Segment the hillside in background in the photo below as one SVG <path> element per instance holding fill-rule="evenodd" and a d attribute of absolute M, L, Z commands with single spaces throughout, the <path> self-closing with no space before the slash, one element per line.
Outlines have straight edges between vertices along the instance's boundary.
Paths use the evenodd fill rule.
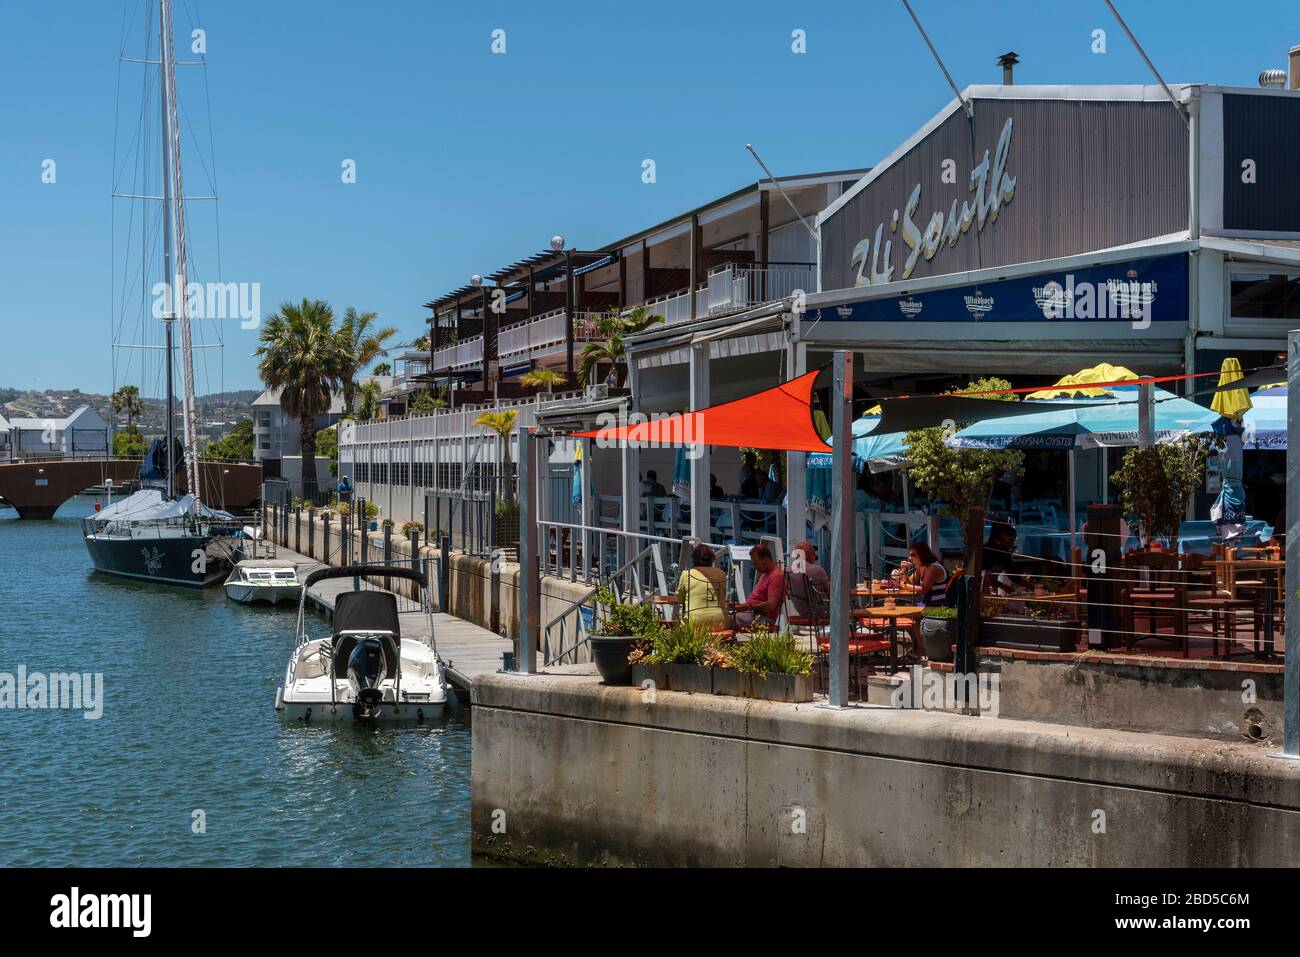
<path fill-rule="evenodd" d="M 0 388 L 0 412 L 4 417 L 59 418 L 67 415 L 84 405 L 93 408 L 106 419 L 112 419 L 109 396 L 75 389 L 66 390 L 54 389 L 39 391 Z M 199 438 L 215 438 L 224 434 L 236 423 L 252 416 L 251 403 L 261 392 L 257 390 L 237 390 L 196 397 Z M 144 398 L 145 411 L 136 423 L 146 436 L 162 434 L 165 428 L 165 399 Z M 125 418 L 117 417 L 118 425 L 124 424 Z"/>

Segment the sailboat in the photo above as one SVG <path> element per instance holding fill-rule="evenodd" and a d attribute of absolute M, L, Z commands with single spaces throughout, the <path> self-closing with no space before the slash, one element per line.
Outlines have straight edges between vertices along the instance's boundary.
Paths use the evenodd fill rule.
<path fill-rule="evenodd" d="M 166 438 L 154 440 L 141 463 L 139 490 L 83 520 L 83 536 L 95 569 L 112 575 L 176 585 L 202 587 L 224 581 L 233 564 L 241 558 L 241 523 L 231 514 L 203 504 L 196 431 L 193 348 L 186 282 L 187 256 L 171 0 L 158 0 L 162 137 L 162 257 L 165 279 L 172 284 L 164 314 L 166 369 Z M 173 376 L 175 327 L 179 325 L 183 437 L 175 437 L 175 400 Z M 178 496 L 177 464 L 183 464 L 186 493 Z"/>

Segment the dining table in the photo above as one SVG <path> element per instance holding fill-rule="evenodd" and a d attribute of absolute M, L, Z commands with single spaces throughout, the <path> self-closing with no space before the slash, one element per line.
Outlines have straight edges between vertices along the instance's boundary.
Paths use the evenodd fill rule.
<path fill-rule="evenodd" d="M 888 636 L 890 643 L 890 664 L 891 674 L 896 673 L 898 669 L 898 619 L 905 617 L 919 617 L 924 610 L 924 606 L 916 605 L 881 605 L 853 610 L 852 615 L 857 618 L 882 618 L 889 621 Z"/>
<path fill-rule="evenodd" d="M 1212 560 L 1206 563 L 1221 568 L 1229 566 L 1235 571 L 1259 572 L 1262 592 L 1261 601 L 1261 610 L 1263 637 L 1263 647 L 1254 649 L 1253 656 L 1262 660 L 1271 661 L 1277 659 L 1274 630 L 1276 619 L 1277 574 L 1285 574 L 1286 560 L 1251 558 L 1246 559 L 1230 558 Z"/>

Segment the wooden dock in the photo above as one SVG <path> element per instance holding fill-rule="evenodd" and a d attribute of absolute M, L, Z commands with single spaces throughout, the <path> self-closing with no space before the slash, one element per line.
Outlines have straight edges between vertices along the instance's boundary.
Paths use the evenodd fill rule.
<path fill-rule="evenodd" d="M 435 641 L 438 653 L 446 665 L 448 681 L 460 691 L 467 692 L 476 676 L 499 670 L 502 663 L 502 653 L 515 650 L 512 641 L 472 623 L 435 610 L 432 615 Z M 309 601 L 328 616 L 332 616 L 337 595 L 353 589 L 353 579 L 338 578 L 317 582 L 308 592 Z M 426 619 L 413 600 L 398 594 L 399 622 L 404 637 L 423 637 L 426 633 Z M 277 557 L 296 566 L 301 577 L 323 566 L 321 562 L 282 546 L 277 547 Z M 373 581 L 364 587 L 376 588 Z"/>

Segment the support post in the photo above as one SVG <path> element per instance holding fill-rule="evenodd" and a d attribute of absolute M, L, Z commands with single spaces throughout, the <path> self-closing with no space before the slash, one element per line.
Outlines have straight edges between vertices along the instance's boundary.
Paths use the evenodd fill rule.
<path fill-rule="evenodd" d="M 1290 398 L 1300 390 L 1300 331 L 1291 331 L 1288 336 L 1288 389 L 1287 418 L 1288 440 L 1285 495 L 1286 535 L 1286 596 L 1283 722 L 1283 756 L 1300 761 L 1300 503 L 1300 400 Z"/>
<path fill-rule="evenodd" d="M 694 429 L 690 427 L 689 432 L 699 444 L 688 447 L 691 470 L 690 502 L 691 506 L 691 535 L 699 542 L 707 542 L 711 539 L 710 502 L 710 480 L 711 456 L 706 435 L 696 435 Z M 691 345 L 689 382 L 690 388 L 690 408 L 692 412 L 697 412 L 709 406 L 710 386 L 710 371 L 709 366 L 710 346 L 708 342 Z"/>
<path fill-rule="evenodd" d="M 836 351 L 834 355 L 830 416 L 834 443 L 832 457 L 830 588 L 830 639 L 828 708 L 844 708 L 848 702 L 849 658 L 849 641 L 852 629 L 850 595 L 853 584 L 853 559 L 852 530 L 853 506 L 851 490 L 852 474 L 852 443 L 850 439 L 853 417 L 852 406 L 854 371 L 854 354 L 846 351 Z"/>
<path fill-rule="evenodd" d="M 787 537 L 786 548 L 787 554 L 792 552 L 795 545 L 805 538 L 807 523 L 806 454 L 802 452 L 787 452 L 786 486 L 788 503 L 787 510 Z M 787 352 L 787 381 L 805 373 L 806 348 L 802 343 L 794 342 Z"/>
<path fill-rule="evenodd" d="M 1154 385 L 1150 383 L 1139 384 L 1139 447 L 1145 449 L 1153 448 L 1155 444 L 1154 415 Z"/>
<path fill-rule="evenodd" d="M 543 458 L 539 453 L 545 448 L 547 440 L 530 429 L 520 429 L 519 434 L 519 485 L 520 507 L 519 552 L 520 561 L 519 592 L 520 625 L 515 660 L 515 671 L 520 674 L 534 673 L 540 626 L 540 579 L 537 483 Z"/>

